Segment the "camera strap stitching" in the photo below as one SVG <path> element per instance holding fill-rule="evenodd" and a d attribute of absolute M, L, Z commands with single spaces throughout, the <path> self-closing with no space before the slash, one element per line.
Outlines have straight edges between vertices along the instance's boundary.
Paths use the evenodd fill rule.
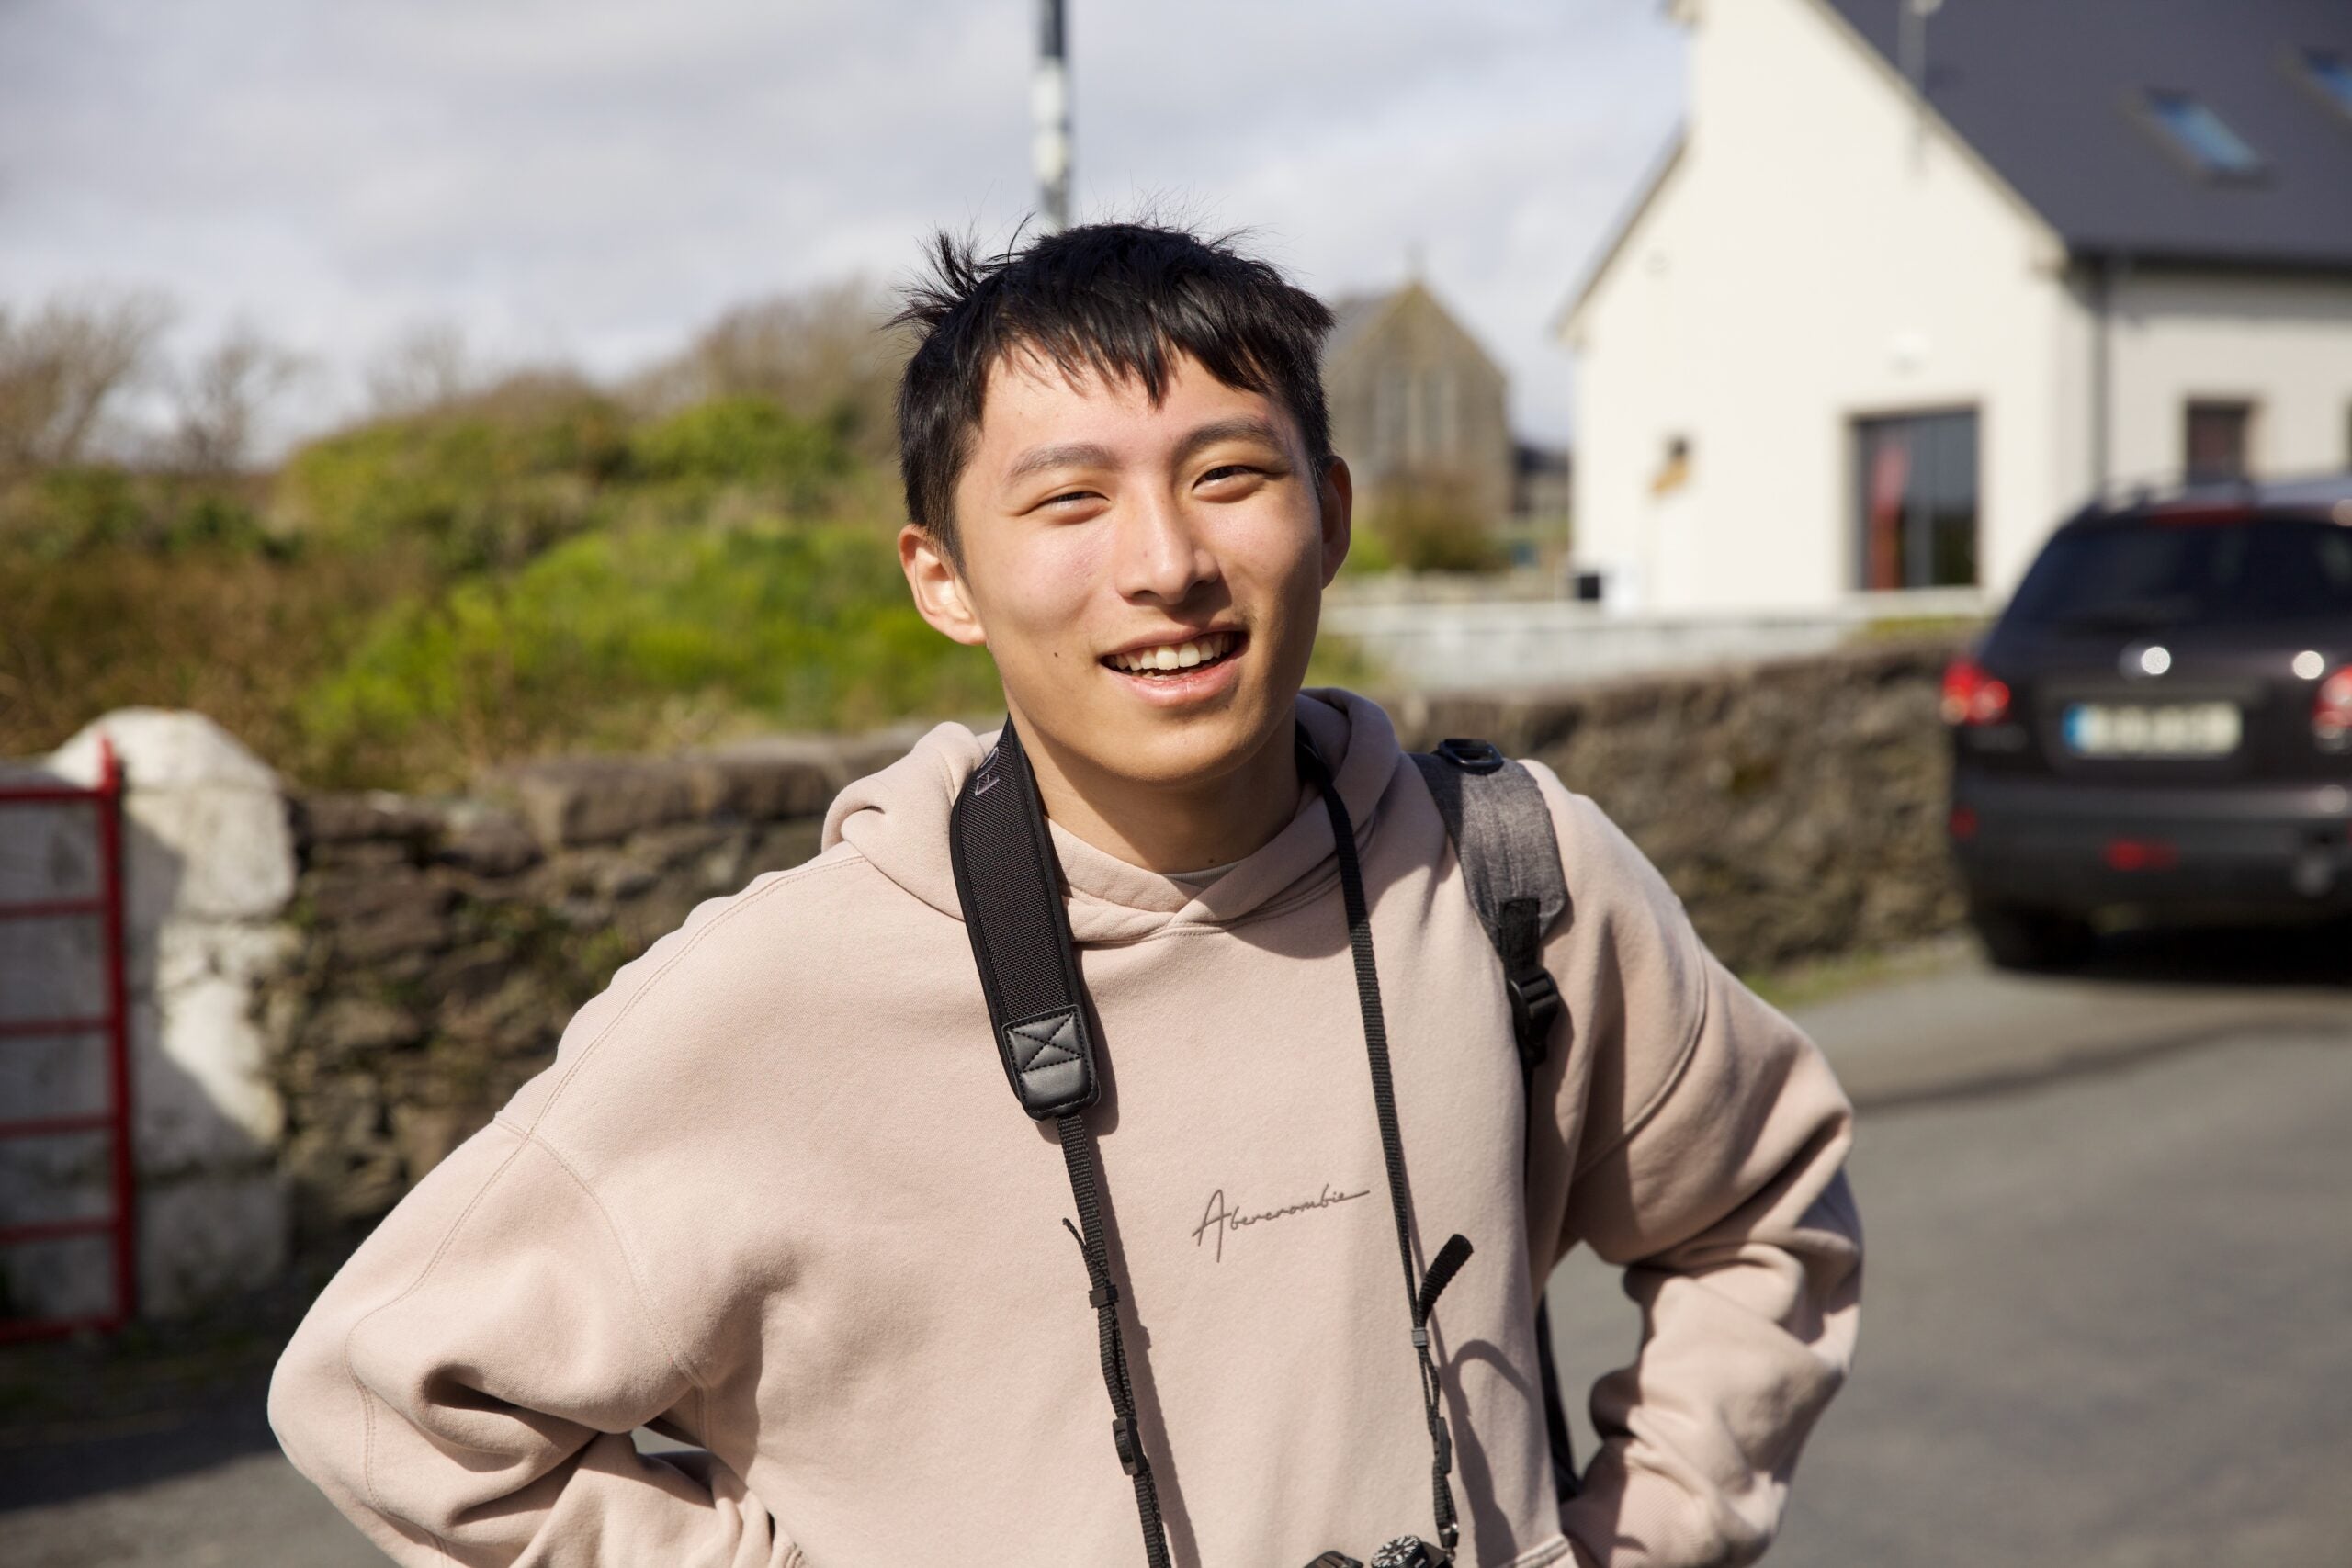
<path fill-rule="evenodd" d="M 1097 1311 L 1099 1351 L 1104 1380 L 1114 1411 L 1114 1442 L 1123 1468 L 1132 1478 L 1150 1568 L 1168 1568 L 1169 1556 L 1153 1476 L 1142 1443 L 1116 1307 L 1118 1293 L 1111 1280 L 1100 1217 L 1099 1178 L 1092 1138 L 1080 1111 L 1069 1111 L 1056 1121 L 1080 1220 L 1080 1238 L 1091 1286 L 1090 1302 Z"/>

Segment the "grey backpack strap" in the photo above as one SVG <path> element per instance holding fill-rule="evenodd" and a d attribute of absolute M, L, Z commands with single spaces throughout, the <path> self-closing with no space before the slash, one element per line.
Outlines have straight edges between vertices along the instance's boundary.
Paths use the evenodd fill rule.
<path fill-rule="evenodd" d="M 1550 1032 L 1566 1006 L 1555 982 L 1543 964 L 1542 936 L 1571 910 L 1556 836 L 1540 786 L 1523 766 L 1510 761 L 1488 741 L 1455 738 L 1442 741 L 1434 753 L 1412 753 L 1435 801 L 1463 869 L 1470 898 L 1502 962 L 1522 1077 L 1531 1100 L 1533 1072 L 1547 1055 Z M 1580 1492 L 1552 1342 L 1547 1301 L 1539 1296 L 1535 1314 L 1540 1382 L 1556 1495 L 1564 1502 Z"/>
<path fill-rule="evenodd" d="M 1448 739 L 1432 753 L 1412 753 L 1442 815 L 1462 866 L 1472 903 L 1501 960 L 1523 1075 L 1530 1077 L 1547 1053 L 1552 1026 L 1565 1009 L 1557 986 L 1543 964 L 1543 934 L 1568 911 L 1569 897 L 1550 813 L 1533 776 L 1485 740 Z"/>

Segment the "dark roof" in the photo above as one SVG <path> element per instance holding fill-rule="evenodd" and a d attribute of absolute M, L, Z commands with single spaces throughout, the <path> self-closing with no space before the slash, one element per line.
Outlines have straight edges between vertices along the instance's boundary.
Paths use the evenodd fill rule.
<path fill-rule="evenodd" d="M 2323 47 L 2352 58 L 2352 5 L 2344 0 L 1948 0 L 1926 22 L 1927 96 L 1934 107 L 2078 254 L 2276 267 L 2352 268 L 2352 121 L 2302 80 L 2301 51 Z M 2188 92 L 2202 101 L 2264 159 L 2265 174 L 2249 183 L 2201 179 L 2175 157 L 2138 111 L 2149 90 Z M 1898 70 L 1898 18 L 1906 0 L 1823 0 Z"/>
<path fill-rule="evenodd" d="M 1323 346 L 1323 364 L 1329 367 L 1354 353 L 1363 342 L 1374 336 L 1395 309 L 1418 296 L 1477 357 L 1500 373 L 1499 363 L 1422 280 L 1417 277 L 1385 292 L 1347 295 L 1328 301 L 1336 321 Z"/>
<path fill-rule="evenodd" d="M 1323 352 L 1326 362 L 1333 361 L 1353 348 L 1356 341 L 1404 290 L 1400 288 L 1379 293 L 1344 296 L 1328 302 L 1335 320 L 1334 325 L 1325 341 Z"/>

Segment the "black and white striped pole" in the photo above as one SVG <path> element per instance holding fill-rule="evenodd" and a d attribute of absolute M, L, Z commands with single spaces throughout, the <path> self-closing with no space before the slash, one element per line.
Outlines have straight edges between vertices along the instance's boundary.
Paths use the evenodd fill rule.
<path fill-rule="evenodd" d="M 1033 125 L 1033 163 L 1039 187 L 1041 218 L 1047 232 L 1057 232 L 1069 226 L 1071 153 L 1069 80 L 1067 64 L 1064 0 L 1038 0 L 1039 47 L 1032 90 Z"/>

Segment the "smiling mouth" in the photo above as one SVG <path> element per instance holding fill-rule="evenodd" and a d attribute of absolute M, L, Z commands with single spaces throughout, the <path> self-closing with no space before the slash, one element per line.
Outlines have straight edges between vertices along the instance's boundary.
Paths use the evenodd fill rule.
<path fill-rule="evenodd" d="M 1118 672 L 1149 678 L 1166 678 L 1184 675 L 1227 661 L 1238 654 L 1247 640 L 1239 632 L 1226 631 L 1156 647 L 1104 656 L 1099 662 Z"/>

